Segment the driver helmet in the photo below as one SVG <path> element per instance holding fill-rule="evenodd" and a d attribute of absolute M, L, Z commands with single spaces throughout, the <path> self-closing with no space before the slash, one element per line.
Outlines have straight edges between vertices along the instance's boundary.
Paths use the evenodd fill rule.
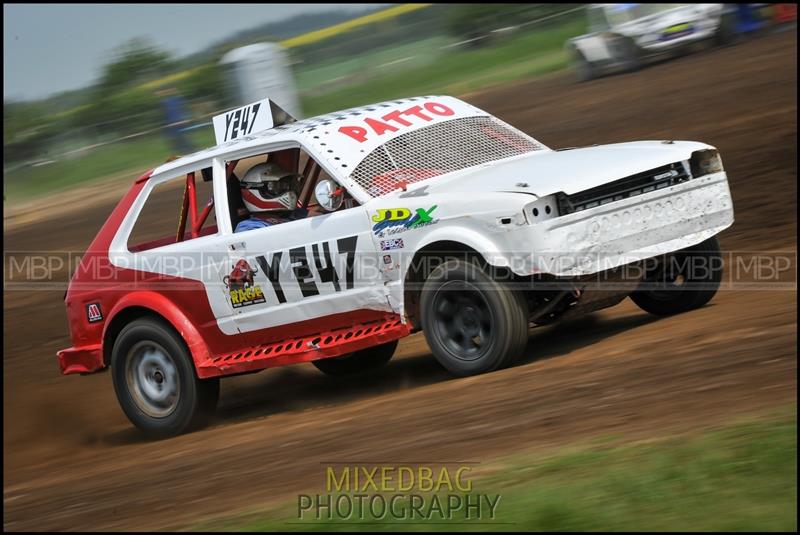
<path fill-rule="evenodd" d="M 279 165 L 274 163 L 262 163 L 250 168 L 240 182 L 242 198 L 246 208 L 252 213 L 257 212 L 269 212 L 290 211 L 297 207 L 298 196 L 295 190 L 298 175 L 287 171 Z"/>

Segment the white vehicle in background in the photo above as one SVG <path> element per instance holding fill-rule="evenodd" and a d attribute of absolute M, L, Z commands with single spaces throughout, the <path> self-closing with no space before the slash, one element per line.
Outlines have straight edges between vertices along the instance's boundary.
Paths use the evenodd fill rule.
<path fill-rule="evenodd" d="M 585 81 L 605 73 L 618 70 L 627 71 L 635 70 L 648 60 L 667 55 L 681 53 L 703 42 L 725 44 L 732 41 L 736 33 L 734 8 L 730 8 L 723 4 L 646 4 L 627 3 L 623 4 L 592 4 L 587 9 L 590 33 L 571 39 L 566 46 L 573 60 L 579 79 Z"/>

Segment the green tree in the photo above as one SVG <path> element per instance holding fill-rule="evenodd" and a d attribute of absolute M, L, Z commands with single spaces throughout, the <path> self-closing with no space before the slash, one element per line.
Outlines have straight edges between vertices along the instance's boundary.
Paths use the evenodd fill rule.
<path fill-rule="evenodd" d="M 143 38 L 134 38 L 116 49 L 113 53 L 114 59 L 104 67 L 98 86 L 99 91 L 104 95 L 117 91 L 121 88 L 130 86 L 137 82 L 163 75 L 170 69 L 172 61 L 169 53 L 158 49 L 147 40 Z"/>
<path fill-rule="evenodd" d="M 173 65 L 170 54 L 158 49 L 144 38 L 134 38 L 113 51 L 113 58 L 103 69 L 100 79 L 91 92 L 90 103 L 72 118 L 72 126 L 78 128 L 89 128 L 86 134 L 96 135 L 128 133 L 145 128 L 156 127 L 160 118 L 158 99 L 151 91 L 137 88 L 140 83 L 168 74 Z"/>
<path fill-rule="evenodd" d="M 189 76 L 176 83 L 178 91 L 187 99 L 193 101 L 208 101 L 212 102 L 216 105 L 220 105 L 224 103 L 226 98 L 225 84 L 220 67 L 215 63 L 211 63 L 195 68 Z"/>

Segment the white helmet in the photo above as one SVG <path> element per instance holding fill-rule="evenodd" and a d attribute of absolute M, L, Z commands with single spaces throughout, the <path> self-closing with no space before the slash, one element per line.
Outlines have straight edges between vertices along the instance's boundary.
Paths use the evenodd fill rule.
<path fill-rule="evenodd" d="M 298 196 L 296 192 L 297 174 L 288 172 L 280 166 L 274 163 L 265 163 L 256 165 L 250 168 L 240 182 L 242 198 L 247 209 L 251 212 L 268 212 L 292 210 L 296 208 Z"/>

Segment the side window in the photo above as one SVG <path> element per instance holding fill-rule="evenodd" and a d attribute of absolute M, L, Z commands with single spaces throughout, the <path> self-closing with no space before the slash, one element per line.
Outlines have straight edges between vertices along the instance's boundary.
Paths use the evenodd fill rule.
<path fill-rule="evenodd" d="M 301 165 L 309 168 L 307 172 L 309 176 L 304 189 L 302 199 L 308 199 L 308 207 L 316 216 L 324 212 L 319 209 L 318 202 L 315 195 L 315 188 L 318 183 L 323 180 L 330 180 L 335 182 L 329 174 L 323 169 L 307 154 L 301 151 Z M 346 190 L 344 193 L 344 201 L 341 209 L 346 209 L 360 205 Z"/>
<path fill-rule="evenodd" d="M 213 189 L 210 168 L 204 172 L 199 170 L 156 185 L 149 194 L 128 238 L 128 250 L 133 251 L 143 251 L 216 233 L 217 226 L 214 208 Z"/>
<path fill-rule="evenodd" d="M 598 7 L 594 7 L 588 9 L 588 17 L 590 29 L 591 32 L 601 32 L 609 30 L 609 25 L 606 20 L 603 8 Z"/>
<path fill-rule="evenodd" d="M 314 188 L 319 181 L 331 178 L 306 152 L 299 148 L 293 148 L 268 152 L 234 161 L 226 161 L 226 167 L 229 171 L 229 200 L 232 225 L 235 231 L 251 230 L 260 226 L 270 226 L 301 218 L 312 217 L 326 213 L 319 206 L 314 194 Z M 252 167 L 263 164 L 277 164 L 280 174 L 293 175 L 293 179 L 283 184 L 255 189 L 251 187 L 240 188 Z M 296 205 L 292 208 L 283 208 L 272 201 L 287 191 L 293 192 L 296 197 Z M 342 209 L 355 206 L 355 200 L 343 189 L 344 200 Z"/>

